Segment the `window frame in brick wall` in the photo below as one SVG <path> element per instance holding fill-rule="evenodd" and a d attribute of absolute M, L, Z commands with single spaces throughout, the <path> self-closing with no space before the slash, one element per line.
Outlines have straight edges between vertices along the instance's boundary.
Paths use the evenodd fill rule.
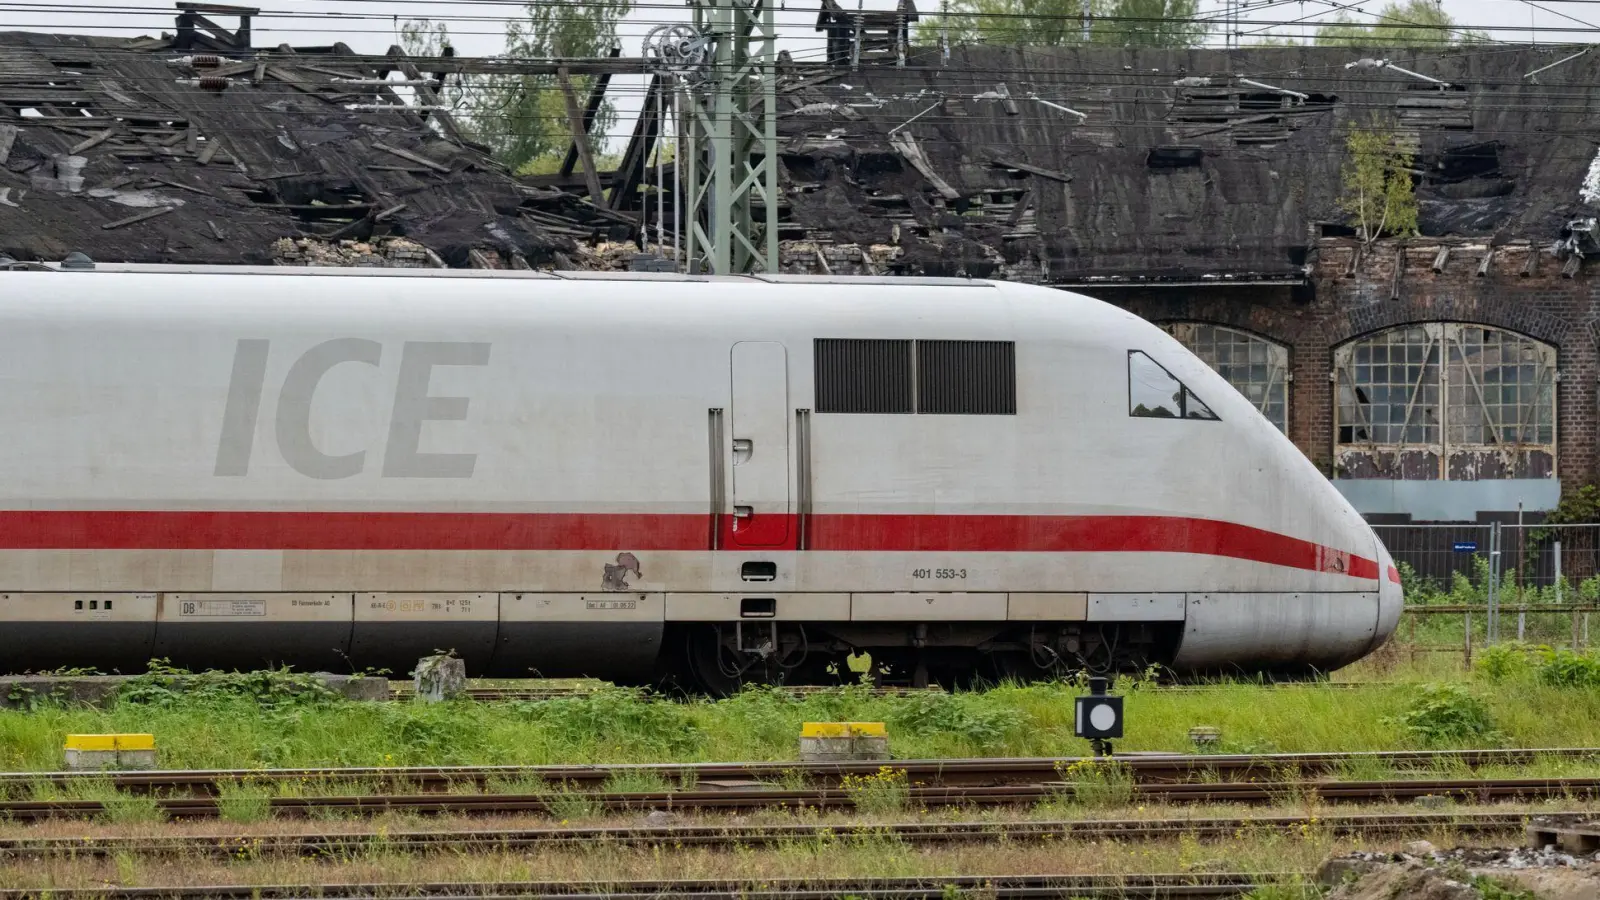
<path fill-rule="evenodd" d="M 1508 329 L 1473 323 L 1440 321 L 1407 324 L 1362 335 L 1334 348 L 1333 447 L 1337 473 L 1342 477 L 1456 481 L 1513 478 L 1552 478 L 1556 473 L 1555 393 L 1559 375 L 1557 347 Z"/>
<path fill-rule="evenodd" d="M 1290 350 L 1287 346 L 1246 331 L 1203 321 L 1166 322 L 1162 328 L 1224 378 L 1282 432 L 1288 433 L 1289 411 Z"/>

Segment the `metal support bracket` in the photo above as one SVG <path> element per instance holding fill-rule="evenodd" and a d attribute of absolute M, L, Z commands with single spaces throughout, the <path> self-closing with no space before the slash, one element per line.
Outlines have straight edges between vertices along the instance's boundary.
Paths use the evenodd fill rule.
<path fill-rule="evenodd" d="M 685 88 L 685 134 L 689 149 L 684 160 L 687 207 L 683 223 L 688 267 L 691 273 L 732 274 L 778 271 L 778 178 L 776 77 L 776 25 L 770 0 L 701 0 L 693 8 L 695 30 L 713 45 L 707 77 Z"/>

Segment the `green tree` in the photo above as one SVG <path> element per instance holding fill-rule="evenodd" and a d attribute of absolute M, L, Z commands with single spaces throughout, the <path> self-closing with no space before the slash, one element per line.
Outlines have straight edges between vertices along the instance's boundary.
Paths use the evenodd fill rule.
<path fill-rule="evenodd" d="M 1354 48 L 1368 48 L 1420 46 L 1461 43 L 1485 42 L 1489 39 L 1485 33 L 1462 28 L 1435 0 L 1407 0 L 1403 3 L 1390 0 L 1369 24 L 1363 24 L 1344 12 L 1330 19 L 1316 32 L 1315 43 L 1322 46 L 1342 46 Z"/>
<path fill-rule="evenodd" d="M 554 170 L 547 157 L 562 158 L 572 142 L 565 100 L 555 75 L 489 75 L 466 77 L 447 85 L 447 97 L 456 109 L 457 118 L 472 138 L 489 146 L 499 161 L 518 173 Z M 632 9 L 632 0 L 532 0 L 524 6 L 524 18 L 507 23 L 505 56 L 514 59 L 604 56 L 617 41 L 618 24 Z M 413 56 L 437 55 L 450 43 L 446 26 L 425 19 L 408 21 L 402 28 L 402 46 Z M 598 111 L 588 135 L 591 148 L 598 154 L 617 118 L 614 106 L 606 99 Z M 575 76 L 571 82 L 581 104 L 587 96 L 591 79 Z"/>
<path fill-rule="evenodd" d="M 1376 126 L 1363 128 L 1352 124 L 1346 139 L 1347 157 L 1341 169 L 1342 192 L 1337 205 L 1350 216 L 1350 223 L 1360 239 L 1369 244 L 1385 234 L 1396 236 L 1415 236 L 1418 232 L 1418 206 L 1411 179 L 1412 152 L 1398 146 L 1392 130 Z"/>
<path fill-rule="evenodd" d="M 1194 21 L 1200 0 L 952 0 L 948 15 L 925 18 L 917 30 L 918 44 L 936 44 L 944 31 L 952 44 L 983 42 L 998 45 L 1034 45 L 1067 46 L 1089 43 L 1115 46 L 1184 47 L 1200 45 L 1211 28 L 1207 23 Z"/>
<path fill-rule="evenodd" d="M 1117 0 L 1112 11 L 1113 21 L 1109 23 L 1113 36 L 1109 43 L 1130 47 L 1150 47 L 1180 48 L 1200 45 L 1211 30 L 1211 24 L 1195 20 L 1199 5 L 1198 0 Z"/>

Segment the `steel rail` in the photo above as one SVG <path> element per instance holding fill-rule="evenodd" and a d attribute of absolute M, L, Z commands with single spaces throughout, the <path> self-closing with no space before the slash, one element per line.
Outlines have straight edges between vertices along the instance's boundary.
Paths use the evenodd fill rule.
<path fill-rule="evenodd" d="M 1553 827 L 1577 824 L 1593 817 L 1584 812 L 1436 812 L 1432 813 L 1055 821 L 847 823 L 797 823 L 756 826 L 701 824 L 666 826 L 613 826 L 496 830 L 234 834 L 146 837 L 0 838 L 0 859 L 85 858 L 125 854 L 147 857 L 175 856 L 235 860 L 275 856 L 346 858 L 369 853 L 510 852 L 549 847 L 591 845 L 694 847 L 718 849 L 769 847 L 795 842 L 887 839 L 917 845 L 991 841 L 1114 839 L 1149 840 L 1180 836 L 1217 837 L 1252 829 L 1316 829 L 1340 836 L 1408 835 L 1446 831 L 1463 835 L 1519 834 L 1532 820 Z"/>
<path fill-rule="evenodd" d="M 1262 873 L 1084 875 L 1080 874 L 927 876 L 903 878 L 802 878 L 755 879 L 747 882 L 671 880 L 653 881 L 464 883 L 419 884 L 219 885 L 204 886 L 0 889 L 0 900 L 275 900 L 368 900 L 468 900 L 541 900 L 545 898 L 680 898 L 684 900 L 720 900 L 738 898 L 797 900 L 831 900 L 843 896 L 905 900 L 948 897 L 952 891 L 977 892 L 996 898 L 1116 898 L 1120 900 L 1225 900 L 1241 896 L 1263 884 L 1306 880 L 1305 873 Z"/>
<path fill-rule="evenodd" d="M 1068 768 L 1094 759 L 1081 757 L 1024 757 L 806 763 L 795 761 L 591 765 L 327 768 L 0 773 L 0 797 L 16 797 L 46 783 L 68 790 L 75 784 L 110 784 L 122 791 L 159 794 L 184 792 L 204 796 L 218 796 L 225 786 L 320 783 L 403 786 L 406 791 L 433 792 L 506 783 L 540 782 L 552 786 L 579 788 L 600 786 L 616 777 L 640 776 L 671 784 L 756 783 L 801 777 L 822 784 L 838 784 L 846 775 L 875 775 L 885 765 L 904 772 L 909 781 L 950 786 L 1030 783 L 1061 779 Z M 1365 764 L 1411 769 L 1526 765 L 1541 759 L 1600 760 L 1600 747 L 1437 751 L 1298 753 L 1267 755 L 1183 754 L 1131 754 L 1114 757 L 1139 783 L 1207 777 L 1240 779 L 1261 776 L 1282 780 L 1286 774 L 1315 776 Z"/>
<path fill-rule="evenodd" d="M 266 801 L 271 814 L 301 816 L 332 810 L 361 814 L 388 812 L 473 815 L 540 812 L 557 814 L 576 797 L 596 810 L 652 810 L 778 808 L 855 809 L 855 795 L 844 789 L 739 788 L 723 790 L 509 794 L 412 794 L 271 798 Z M 1267 803 L 1316 798 L 1325 801 L 1380 802 L 1434 796 L 1477 802 L 1505 799 L 1571 799 L 1600 797 L 1600 778 L 1535 778 L 1527 779 L 1418 779 L 1414 780 L 1198 783 L 1154 783 L 1130 785 L 1130 798 L 1175 803 Z M 909 807 L 1018 805 L 1072 797 L 1074 786 L 1067 782 L 985 786 L 910 786 L 904 793 Z M 0 801 L 0 818 L 22 821 L 67 817 L 89 817 L 108 813 L 108 805 L 100 801 L 60 800 Z M 220 816 L 228 800 L 211 797 L 155 797 L 156 808 L 172 818 L 207 818 Z"/>
<path fill-rule="evenodd" d="M 535 702 L 570 699 L 583 699 L 599 691 L 609 690 L 607 686 L 569 688 L 549 687 L 509 687 L 467 688 L 464 699 L 482 702 L 507 702 L 512 701 Z M 1240 683 L 1239 686 L 1255 688 L 1355 690 L 1401 686 L 1391 682 L 1316 682 L 1312 681 L 1253 684 Z M 873 687 L 865 692 L 872 697 L 889 697 L 925 694 L 948 694 L 943 688 Z M 1233 684 L 1179 683 L 1143 689 L 1156 693 L 1183 693 L 1200 692 L 1234 686 Z M 798 685 L 773 688 L 778 691 L 798 697 L 812 696 L 845 689 L 850 686 L 812 686 Z M 396 701 L 407 701 L 416 699 L 415 689 L 407 687 L 391 687 L 389 699 Z M 670 699 L 665 695 L 643 692 L 639 695 L 646 700 Z"/>

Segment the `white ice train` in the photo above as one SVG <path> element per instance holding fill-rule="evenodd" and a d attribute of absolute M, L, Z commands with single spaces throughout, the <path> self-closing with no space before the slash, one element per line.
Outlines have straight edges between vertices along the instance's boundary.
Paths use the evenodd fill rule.
<path fill-rule="evenodd" d="M 1376 535 L 1302 454 L 1223 379 L 1152 324 L 1088 297 L 1037 287 L 969 280 L 573 274 L 110 266 L 81 271 L 27 264 L 0 273 L 0 669 L 79 665 L 130 670 L 157 656 L 194 666 L 405 667 L 435 649 L 454 649 L 477 672 L 647 681 L 668 676 L 720 691 L 743 681 L 820 680 L 847 654 L 861 650 L 909 681 L 1165 664 L 1180 672 L 1329 670 L 1367 654 L 1393 633 L 1402 603 L 1397 573 Z"/>

